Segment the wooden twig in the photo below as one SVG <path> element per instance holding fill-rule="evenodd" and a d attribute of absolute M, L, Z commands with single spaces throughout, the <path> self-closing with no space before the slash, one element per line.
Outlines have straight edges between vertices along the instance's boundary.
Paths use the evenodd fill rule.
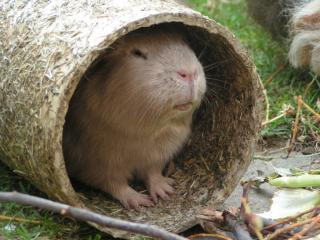
<path fill-rule="evenodd" d="M 320 224 L 316 221 L 313 222 L 303 228 L 300 232 L 296 233 L 290 238 L 287 240 L 295 240 L 302 239 L 303 236 L 312 230 L 320 229 Z"/>
<path fill-rule="evenodd" d="M 247 224 L 250 230 L 253 231 L 259 240 L 263 240 L 263 236 L 260 230 L 261 230 L 262 224 L 260 224 L 261 222 L 257 215 L 252 214 L 252 212 L 249 206 L 249 202 L 248 198 L 249 194 L 249 191 L 251 187 L 252 184 L 251 180 L 243 185 L 243 194 L 241 199 L 240 216 Z"/>
<path fill-rule="evenodd" d="M 283 117 L 287 115 L 288 114 L 284 112 L 284 113 L 281 114 L 267 121 L 262 122 L 262 126 L 264 126 L 273 122 L 277 120 L 282 118 Z"/>
<path fill-rule="evenodd" d="M 277 74 L 281 72 L 287 65 L 287 63 L 283 63 L 281 64 L 280 64 L 274 72 L 270 75 L 266 81 L 266 83 L 264 85 L 265 87 L 271 83 Z"/>
<path fill-rule="evenodd" d="M 264 123 L 268 122 L 269 122 L 270 108 L 270 104 L 266 88 L 267 85 L 271 83 L 275 76 L 285 68 L 287 64 L 281 64 L 276 70 L 276 71 L 271 74 L 268 79 L 267 79 L 265 84 L 264 85 L 262 81 L 259 77 L 260 84 L 262 88 L 262 91 L 264 95 L 266 107 L 266 115 Z M 264 126 L 266 124 L 263 124 L 263 125 Z"/>
<path fill-rule="evenodd" d="M 274 229 L 276 226 L 283 225 L 297 219 L 298 218 L 309 213 L 314 212 L 318 212 L 320 209 L 320 207 L 314 207 L 310 209 L 297 214 L 293 216 L 287 218 L 281 221 L 278 221 L 277 223 L 264 227 L 263 230 L 265 230 Z"/>
<path fill-rule="evenodd" d="M 245 206 L 246 207 L 243 203 L 246 201 L 247 202 L 249 201 L 245 199 L 248 199 L 250 187 L 251 187 L 252 183 L 253 182 L 249 181 L 242 184 L 242 191 L 243 189 L 241 200 L 240 213 L 240 217 L 243 219 L 245 219 L 246 210 Z"/>
<path fill-rule="evenodd" d="M 249 207 L 247 200 L 244 198 L 242 198 L 241 202 L 243 207 L 245 210 L 245 221 L 247 224 L 250 230 L 256 235 L 259 240 L 263 240 L 264 239 L 262 234 L 260 230 L 261 228 L 259 222 L 260 224 L 260 220 L 257 215 L 252 214 L 251 210 Z"/>
<path fill-rule="evenodd" d="M 317 79 L 317 75 L 315 75 L 312 80 L 307 86 L 303 94 L 303 95 L 305 98 L 309 90 L 313 84 L 316 80 Z"/>
<path fill-rule="evenodd" d="M 287 156 L 288 158 L 293 148 L 294 144 L 295 143 L 298 130 L 299 124 L 300 116 L 302 105 L 302 98 L 300 94 L 297 98 L 297 107 L 295 120 L 294 125 L 292 131 L 291 137 L 287 152 Z"/>
<path fill-rule="evenodd" d="M 292 150 L 295 142 L 296 140 L 298 129 L 300 117 L 302 106 L 304 107 L 316 117 L 320 120 L 320 114 L 318 113 L 306 103 L 303 100 L 300 94 L 297 98 L 297 107 L 296 116 L 291 136 L 290 143 L 288 147 L 287 157 L 288 157 Z"/>
<path fill-rule="evenodd" d="M 28 205 L 55 212 L 65 216 L 73 217 L 75 219 L 88 222 L 92 222 L 104 227 L 113 228 L 143 235 L 161 239 L 174 240 L 186 240 L 186 238 L 180 236 L 166 231 L 157 227 L 146 224 L 141 224 L 113 218 L 98 214 L 88 210 L 72 207 L 68 205 L 37 197 L 32 196 L 16 192 L 0 192 L 0 201 L 12 202 L 20 204 Z"/>
<path fill-rule="evenodd" d="M 41 222 L 42 221 L 35 220 L 31 220 L 23 218 L 17 217 L 13 217 L 2 215 L 0 215 L 0 221 L 13 221 L 27 223 L 36 224 L 40 224 Z"/>
<path fill-rule="evenodd" d="M 271 123 L 288 115 L 293 115 L 294 113 L 294 111 L 293 106 L 292 108 L 289 104 L 287 107 L 286 105 L 286 108 L 281 111 L 282 113 L 275 117 L 267 121 L 262 122 L 262 126 L 264 126 Z"/>
<path fill-rule="evenodd" d="M 270 106 L 268 97 L 266 88 L 265 87 L 261 79 L 262 78 L 259 78 L 259 82 L 261 86 L 263 94 L 265 99 L 266 109 L 266 113 L 265 122 L 268 122 L 269 120 Z"/>
<path fill-rule="evenodd" d="M 314 222 L 319 222 L 320 220 L 320 216 L 316 216 L 316 217 L 299 222 L 289 225 L 286 226 L 277 230 L 273 233 L 266 236 L 265 240 L 277 239 L 277 237 L 297 227 Z"/>
<path fill-rule="evenodd" d="M 317 141 L 318 137 L 312 126 L 310 122 L 311 120 L 309 116 L 307 116 L 307 122 L 306 122 L 310 130 L 310 133 L 315 141 Z"/>
<path fill-rule="evenodd" d="M 245 230 L 240 224 L 236 216 L 227 211 L 223 211 L 223 216 L 227 224 L 232 230 L 232 231 L 238 240 L 253 240 L 248 231 Z"/>
<path fill-rule="evenodd" d="M 316 117 L 320 120 L 320 114 L 318 113 L 306 103 L 301 99 L 302 100 L 300 100 L 303 106 Z"/>
<path fill-rule="evenodd" d="M 188 235 L 188 239 L 192 240 L 197 239 L 218 239 L 229 240 L 233 240 L 233 239 L 227 236 L 218 234 L 206 233 L 199 233 L 201 234 L 197 234 L 189 236 Z"/>
<path fill-rule="evenodd" d="M 201 225 L 204 230 L 209 233 L 213 233 L 218 234 L 227 238 L 228 236 L 226 232 L 226 226 L 233 229 L 233 228 L 228 225 L 224 216 L 224 212 L 213 210 L 207 209 L 203 209 L 197 217 L 201 221 Z M 232 209 L 232 208 L 228 210 L 228 214 L 232 214 L 233 216 L 237 216 L 237 209 Z M 224 230 L 219 230 L 221 229 L 219 228 L 224 229 Z M 190 238 L 190 236 L 187 237 Z"/>

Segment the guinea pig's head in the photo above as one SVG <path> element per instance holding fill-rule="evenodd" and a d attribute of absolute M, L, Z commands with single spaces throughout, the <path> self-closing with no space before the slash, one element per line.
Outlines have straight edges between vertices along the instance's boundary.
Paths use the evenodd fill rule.
<path fill-rule="evenodd" d="M 130 34 L 115 45 L 109 60 L 113 66 L 108 79 L 108 94 L 113 96 L 113 101 L 122 109 L 120 113 L 125 114 L 123 109 L 126 109 L 128 115 L 133 121 L 136 119 L 138 123 L 145 124 L 148 122 L 158 124 L 162 121 L 163 122 L 184 118 L 191 115 L 200 104 L 206 89 L 206 82 L 203 68 L 193 51 L 179 34 L 160 31 L 149 31 L 151 32 L 136 33 Z M 112 93 L 121 91 L 121 96 Z"/>

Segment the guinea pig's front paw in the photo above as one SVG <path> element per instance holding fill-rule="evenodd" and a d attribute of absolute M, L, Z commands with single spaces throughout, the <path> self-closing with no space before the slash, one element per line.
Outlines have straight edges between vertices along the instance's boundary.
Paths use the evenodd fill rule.
<path fill-rule="evenodd" d="M 151 176 L 147 184 L 149 192 L 154 202 L 157 203 L 158 201 L 158 197 L 165 201 L 170 200 L 170 196 L 169 195 L 174 193 L 174 189 L 172 186 L 174 182 L 174 181 L 172 178 L 164 177 L 161 175 L 157 175 L 155 176 Z"/>
<path fill-rule="evenodd" d="M 151 197 L 145 194 L 142 194 L 137 192 L 133 189 L 131 187 L 127 187 L 119 192 L 116 197 L 121 203 L 125 208 L 129 209 L 133 209 L 137 211 L 140 211 L 140 207 L 150 207 L 154 206 L 154 202 L 152 201 Z"/>

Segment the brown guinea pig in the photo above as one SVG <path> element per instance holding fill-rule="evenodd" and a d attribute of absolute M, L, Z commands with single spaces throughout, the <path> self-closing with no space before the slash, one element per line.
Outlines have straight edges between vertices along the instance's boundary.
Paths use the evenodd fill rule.
<path fill-rule="evenodd" d="M 67 169 L 70 176 L 88 185 L 106 192 L 110 194 L 121 202 L 125 208 L 139 210 L 140 206 L 153 206 L 157 201 L 159 197 L 164 200 L 169 200 L 169 195 L 173 193 L 173 179 L 162 176 L 162 171 L 165 166 L 183 146 L 191 132 L 192 115 L 199 106 L 206 90 L 206 82 L 203 68 L 192 49 L 188 45 L 181 34 L 163 30 L 150 28 L 149 30 L 130 33 L 112 45 L 111 51 L 104 56 L 105 61 L 100 63 L 94 70 L 84 76 L 71 100 L 64 129 L 63 146 Z M 145 183 L 150 195 L 139 193 L 129 186 L 128 182 L 134 176 Z"/>

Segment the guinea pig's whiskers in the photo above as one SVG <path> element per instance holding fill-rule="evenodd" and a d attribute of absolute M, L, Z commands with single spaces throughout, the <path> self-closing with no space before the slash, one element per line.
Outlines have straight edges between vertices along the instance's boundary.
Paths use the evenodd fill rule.
<path fill-rule="evenodd" d="M 202 100 L 201 106 L 204 106 L 204 108 L 206 111 L 207 113 L 208 109 L 212 109 L 213 108 L 213 104 L 216 105 L 218 105 L 219 98 L 214 97 L 210 96 L 204 96 Z"/>
<path fill-rule="evenodd" d="M 202 47 L 204 48 L 202 49 L 197 57 L 199 60 L 200 62 L 201 60 L 201 59 L 207 48 L 207 46 L 204 46 L 206 47 Z"/>
<path fill-rule="evenodd" d="M 211 74 L 206 73 L 206 75 L 205 75 L 207 80 L 217 80 L 230 83 L 233 82 L 233 81 L 235 77 L 226 76 L 226 74 L 221 74 L 223 73 L 218 74 L 216 71 L 213 75 L 213 73 Z"/>
<path fill-rule="evenodd" d="M 207 81 L 207 86 L 212 87 L 219 86 L 217 87 L 222 87 L 226 88 L 231 86 L 230 83 L 225 82 L 213 81 Z"/>
<path fill-rule="evenodd" d="M 214 91 L 216 91 L 220 93 L 226 93 L 224 92 L 228 91 L 229 88 L 225 86 L 214 85 L 210 85 L 209 87 L 208 85 L 207 92 Z"/>
<path fill-rule="evenodd" d="M 221 86 L 225 86 L 229 87 L 232 85 L 229 82 L 215 78 L 207 78 L 207 85 L 210 86 L 217 86 L 217 85 Z"/>
<path fill-rule="evenodd" d="M 213 89 L 208 89 L 207 94 L 204 96 L 209 98 L 210 97 L 221 99 L 219 98 L 224 98 L 224 96 L 221 91 L 217 91 Z"/>
<path fill-rule="evenodd" d="M 214 74 L 216 75 L 211 75 L 207 74 L 206 77 L 207 80 L 214 80 L 222 82 L 224 82 L 228 83 L 229 82 L 225 80 L 227 79 L 222 78 L 225 76 L 221 76 Z"/>
<path fill-rule="evenodd" d="M 222 66 L 222 64 L 230 62 L 232 59 L 230 58 L 231 59 L 227 59 L 220 61 L 216 62 L 203 66 L 203 69 L 206 71 L 208 71 L 216 68 Z"/>

